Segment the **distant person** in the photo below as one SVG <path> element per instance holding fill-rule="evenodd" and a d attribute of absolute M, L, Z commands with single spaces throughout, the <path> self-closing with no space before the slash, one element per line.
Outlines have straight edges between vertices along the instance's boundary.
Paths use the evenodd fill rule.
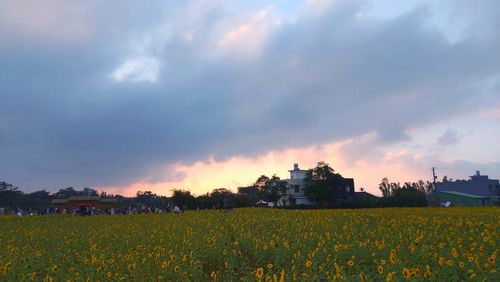
<path fill-rule="evenodd" d="M 174 213 L 178 214 L 182 213 L 181 212 L 180 208 L 176 205 L 174 208 Z"/>

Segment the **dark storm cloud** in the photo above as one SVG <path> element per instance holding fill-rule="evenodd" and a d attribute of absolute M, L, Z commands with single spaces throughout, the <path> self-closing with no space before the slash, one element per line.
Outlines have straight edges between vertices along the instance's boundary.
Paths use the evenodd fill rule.
<path fill-rule="evenodd" d="M 211 51 L 224 30 L 221 26 L 229 16 L 212 4 L 156 7 L 151 3 L 133 7 L 135 14 L 123 4 L 118 14 L 106 19 L 104 13 L 98 13 L 93 33 L 80 41 L 76 37 L 60 41 L 26 38 L 0 28 L 0 33 L 8 42 L 0 45 L 0 134 L 1 178 L 27 189 L 68 186 L 117 186 L 144 179 L 154 182 L 181 177 L 168 171 L 168 164 L 194 161 L 213 156 L 222 159 L 239 154 L 250 155 L 272 149 L 323 143 L 372 132 L 378 132 L 378 142 L 392 142 L 407 138 L 404 130 L 467 112 L 484 95 L 499 96 L 483 89 L 482 83 L 500 73 L 500 59 L 494 55 L 498 47 L 498 34 L 479 38 L 472 35 L 455 44 L 450 44 L 440 32 L 423 27 L 429 12 L 421 8 L 391 20 L 360 20 L 355 16 L 361 8 L 353 4 L 337 5 L 318 16 L 305 16 L 274 28 L 265 42 L 259 55 L 249 59 Z M 111 72 L 126 61 L 137 56 L 155 57 L 161 64 L 156 82 L 113 81 Z M 183 39 L 188 30 L 193 38 L 190 43 Z M 500 10 L 493 0 L 488 8 Z M 137 13 L 150 16 L 137 17 Z"/>

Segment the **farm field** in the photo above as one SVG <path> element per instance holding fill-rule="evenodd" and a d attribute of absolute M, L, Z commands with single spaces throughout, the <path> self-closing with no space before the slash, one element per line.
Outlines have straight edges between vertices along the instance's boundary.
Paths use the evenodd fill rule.
<path fill-rule="evenodd" d="M 412 280 L 461 281 L 493 281 L 499 278 L 498 254 L 500 219 L 500 208 L 397 208 L 354 210 L 314 210 L 300 211 L 247 208 L 229 212 L 189 211 L 179 215 L 175 214 L 79 217 L 58 215 L 41 217 L 0 217 L 0 281 L 107 281 L 111 280 L 140 281 L 242 281 L 392 281 Z"/>

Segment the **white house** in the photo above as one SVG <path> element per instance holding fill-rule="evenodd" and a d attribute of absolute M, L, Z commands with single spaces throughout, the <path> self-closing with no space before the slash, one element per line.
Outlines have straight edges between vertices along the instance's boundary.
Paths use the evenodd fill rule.
<path fill-rule="evenodd" d="M 281 197 L 277 203 L 277 206 L 284 206 L 307 205 L 316 205 L 316 203 L 305 195 L 304 191 L 305 187 L 305 183 L 304 180 L 307 170 L 300 170 L 298 164 L 294 164 L 293 170 L 289 170 L 290 174 L 290 178 L 285 180 L 287 184 L 286 193 L 282 194 Z M 343 178 L 341 186 L 336 188 L 341 188 L 342 194 L 338 197 L 345 199 L 353 199 L 355 196 L 354 179 L 350 178 Z"/>
<path fill-rule="evenodd" d="M 298 164 L 294 164 L 293 170 L 289 170 L 290 174 L 290 178 L 285 180 L 287 183 L 287 189 L 285 194 L 283 194 L 278 202 L 278 206 L 283 206 L 306 205 L 313 205 L 314 203 L 309 198 L 304 195 L 304 180 L 307 170 L 300 170 Z"/>

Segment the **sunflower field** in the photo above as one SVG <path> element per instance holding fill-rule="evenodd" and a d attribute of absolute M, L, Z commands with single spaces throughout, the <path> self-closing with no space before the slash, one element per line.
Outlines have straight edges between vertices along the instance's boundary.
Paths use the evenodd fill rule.
<path fill-rule="evenodd" d="M 240 209 L 231 212 L 191 211 L 180 214 L 107 215 L 87 217 L 64 215 L 26 217 L 0 216 L 0 281 L 262 281 L 405 281 L 499 281 L 497 254 L 499 242 L 500 208 L 396 208 L 353 210 L 281 210 L 254 208 Z"/>

